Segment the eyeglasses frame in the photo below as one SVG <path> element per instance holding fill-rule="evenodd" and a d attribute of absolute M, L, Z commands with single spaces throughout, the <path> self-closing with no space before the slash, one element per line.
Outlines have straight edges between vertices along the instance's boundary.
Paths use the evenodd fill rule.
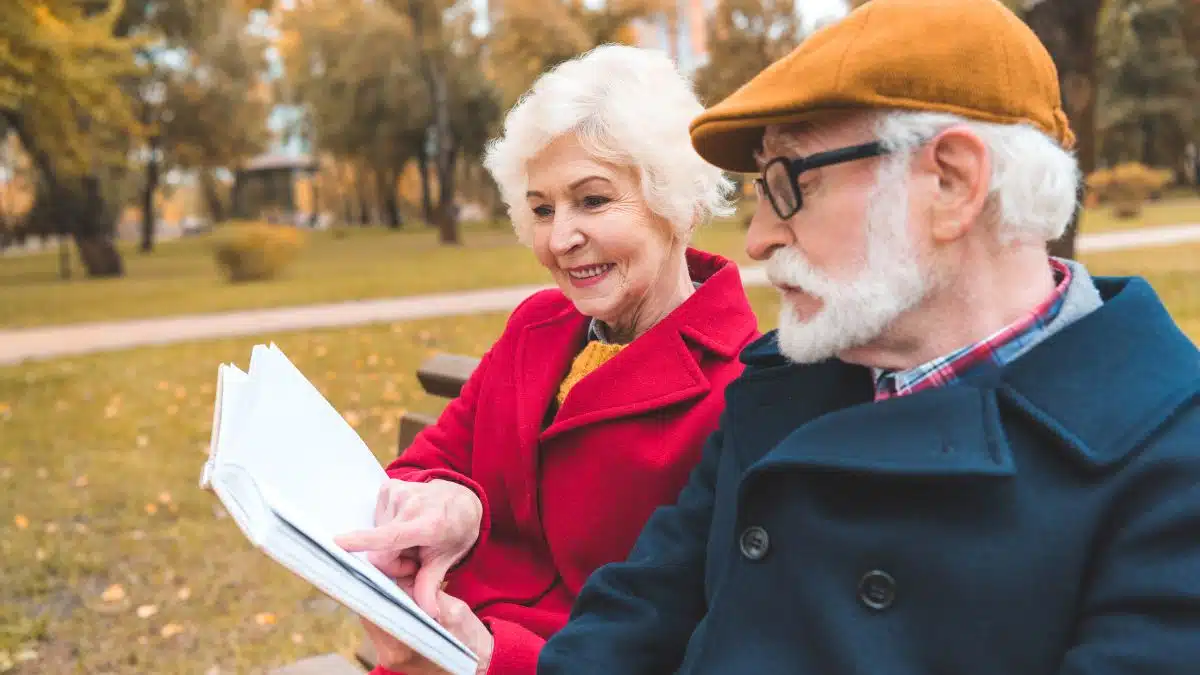
<path fill-rule="evenodd" d="M 775 157 L 765 164 L 760 172 L 760 176 L 754 179 L 756 184 L 781 220 L 786 220 L 796 214 L 803 206 L 803 200 L 798 181 L 799 176 L 804 172 L 828 166 L 887 154 L 891 151 L 878 141 L 874 141 L 857 145 L 820 152 L 808 156 L 795 158 L 783 156 Z M 796 207 L 786 214 L 782 211 L 764 178 L 770 168 L 776 164 L 784 164 L 788 172 L 789 181 L 795 200 Z"/>

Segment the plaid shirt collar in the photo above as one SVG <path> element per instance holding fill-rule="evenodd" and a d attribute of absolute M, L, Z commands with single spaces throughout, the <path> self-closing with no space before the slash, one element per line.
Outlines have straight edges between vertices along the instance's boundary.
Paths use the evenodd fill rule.
<path fill-rule="evenodd" d="M 1058 282 L 1052 294 L 1026 315 L 979 342 L 905 371 L 876 371 L 876 401 L 911 394 L 925 389 L 952 384 L 975 366 L 989 362 L 998 366 L 1003 366 L 1024 351 L 1024 347 L 1037 337 L 1057 315 L 1062 305 L 1072 277 L 1070 267 L 1058 260 L 1052 258 L 1050 262 Z"/>

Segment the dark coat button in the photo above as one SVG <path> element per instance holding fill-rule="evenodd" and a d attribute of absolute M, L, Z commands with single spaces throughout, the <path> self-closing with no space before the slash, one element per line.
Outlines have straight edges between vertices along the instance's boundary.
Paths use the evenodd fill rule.
<path fill-rule="evenodd" d="M 742 533 L 740 539 L 740 549 L 743 556 L 749 560 L 756 561 L 763 559 L 767 555 L 769 548 L 769 538 L 768 534 L 764 528 L 757 526 L 752 526 L 745 529 Z"/>
<path fill-rule="evenodd" d="M 865 574 L 860 581 L 858 589 L 860 601 L 868 608 L 879 611 L 887 609 L 895 602 L 895 581 L 888 573 L 878 570 L 874 570 Z"/>

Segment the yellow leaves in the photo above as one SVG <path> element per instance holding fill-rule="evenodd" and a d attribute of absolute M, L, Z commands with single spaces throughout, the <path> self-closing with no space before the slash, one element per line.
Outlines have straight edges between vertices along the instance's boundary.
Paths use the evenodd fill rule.
<path fill-rule="evenodd" d="M 147 436 L 143 435 L 138 435 L 136 439 L 136 444 L 138 448 L 144 448 L 148 446 L 149 440 Z"/>
<path fill-rule="evenodd" d="M 126 592 L 122 585 L 118 584 L 112 584 L 102 592 L 101 597 L 102 600 L 107 603 L 116 603 L 126 598 Z"/>
<path fill-rule="evenodd" d="M 187 398 L 187 391 L 185 387 L 180 386 L 175 389 L 175 397 L 181 400 Z"/>
<path fill-rule="evenodd" d="M 112 397 L 106 406 L 105 411 L 105 417 L 110 420 L 120 413 L 121 401 L 121 397 L 117 395 Z"/>
<path fill-rule="evenodd" d="M 156 388 L 160 391 L 165 391 L 169 389 L 169 383 L 165 381 L 159 381 Z"/>
<path fill-rule="evenodd" d="M 318 358 L 324 357 L 327 353 L 327 347 L 324 345 L 317 345 L 313 353 Z"/>
<path fill-rule="evenodd" d="M 147 619 L 157 614 L 159 610 L 158 605 L 148 604 L 137 606 L 136 615 L 141 619 Z"/>
<path fill-rule="evenodd" d="M 22 530 L 27 529 L 29 525 L 29 521 L 27 517 L 21 514 L 14 515 L 14 524 L 16 528 Z"/>
<path fill-rule="evenodd" d="M 379 363 L 379 358 L 377 354 L 373 353 L 368 355 L 366 362 L 368 366 L 375 366 Z"/>
<path fill-rule="evenodd" d="M 89 483 L 89 477 L 85 474 L 77 477 L 74 482 L 74 486 L 77 488 L 82 488 L 87 487 Z"/>
<path fill-rule="evenodd" d="M 257 625 L 262 626 L 268 626 L 276 624 L 276 618 L 275 614 L 268 612 L 263 612 L 255 615 L 254 620 Z"/>
<path fill-rule="evenodd" d="M 57 523 L 52 522 L 48 522 L 45 526 L 45 532 L 48 534 L 55 534 L 59 531 L 59 527 Z"/>
<path fill-rule="evenodd" d="M 177 414 L 179 410 L 179 406 L 175 404 L 171 404 L 166 408 L 166 412 L 169 416 L 173 416 Z"/>
<path fill-rule="evenodd" d="M 4 466 L 6 467 L 0 467 L 0 479 L 6 480 L 12 477 L 13 473 L 13 469 L 10 467 Z"/>
<path fill-rule="evenodd" d="M 191 592 L 190 588 L 186 587 L 181 587 L 177 592 L 176 596 L 179 601 L 187 601 L 191 596 Z"/>
<path fill-rule="evenodd" d="M 359 426 L 361 422 L 361 418 L 358 412 L 350 410 L 352 411 L 346 411 L 343 415 L 348 424 L 355 428 Z"/>
<path fill-rule="evenodd" d="M 12 408 L 11 404 L 4 402 L 0 402 L 0 419 L 6 420 L 11 418 Z"/>
<path fill-rule="evenodd" d="M 145 504 L 144 508 L 145 512 L 149 515 L 155 515 L 158 511 L 158 505 L 152 502 Z"/>
<path fill-rule="evenodd" d="M 165 639 L 169 639 L 185 631 L 184 629 L 180 624 L 174 623 L 166 623 L 160 630 L 160 636 Z"/>
<path fill-rule="evenodd" d="M 48 476 L 48 470 L 44 467 L 39 467 L 36 471 L 36 476 L 40 479 L 46 479 Z"/>
<path fill-rule="evenodd" d="M 290 635 L 292 643 L 298 645 L 303 644 L 304 640 L 304 636 L 300 633 L 295 632 Z"/>
<path fill-rule="evenodd" d="M 171 495 L 168 491 L 162 491 L 158 496 L 158 501 L 164 505 L 169 504 L 173 501 Z"/>

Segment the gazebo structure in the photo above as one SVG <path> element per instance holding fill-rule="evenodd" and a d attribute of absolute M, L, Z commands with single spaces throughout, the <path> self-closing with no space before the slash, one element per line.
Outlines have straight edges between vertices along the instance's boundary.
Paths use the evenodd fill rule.
<path fill-rule="evenodd" d="M 235 219 L 262 220 L 275 223 L 289 223 L 302 226 L 312 227 L 316 225 L 319 211 L 317 186 L 318 162 L 311 156 L 304 154 L 267 153 L 250 159 L 235 172 L 232 190 L 231 214 Z M 309 185 L 310 197 L 307 204 L 299 204 L 297 187 L 302 183 Z"/>

